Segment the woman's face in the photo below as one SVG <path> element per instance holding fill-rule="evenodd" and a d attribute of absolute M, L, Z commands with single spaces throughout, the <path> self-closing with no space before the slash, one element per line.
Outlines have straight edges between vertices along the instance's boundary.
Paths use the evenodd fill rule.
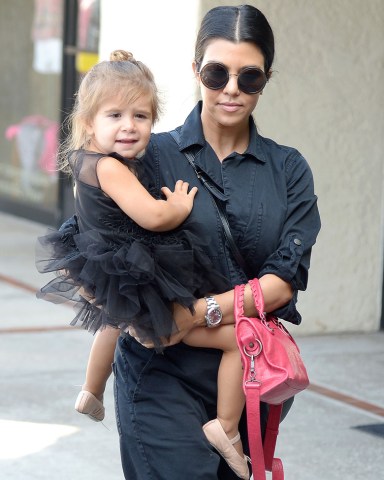
<path fill-rule="evenodd" d="M 236 76 L 243 67 L 257 67 L 264 71 L 264 57 L 260 50 L 254 45 L 247 42 L 235 43 L 222 39 L 215 39 L 208 44 L 201 64 L 200 69 L 204 67 L 207 63 L 216 62 L 224 64 L 227 68 L 230 75 L 228 83 L 222 88 L 218 90 L 212 90 L 204 86 L 197 71 L 196 64 L 193 65 L 195 75 L 199 83 L 203 102 L 203 107 L 201 116 L 204 126 L 209 126 L 210 123 L 224 127 L 243 127 L 248 124 L 248 119 L 257 105 L 260 93 L 254 94 L 247 94 L 238 89 L 238 77 Z"/>

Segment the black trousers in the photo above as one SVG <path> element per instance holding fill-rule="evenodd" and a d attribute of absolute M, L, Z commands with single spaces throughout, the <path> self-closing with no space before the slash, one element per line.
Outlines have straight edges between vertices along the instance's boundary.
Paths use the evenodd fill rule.
<path fill-rule="evenodd" d="M 160 354 L 151 349 L 146 349 L 128 335 L 119 338 L 114 361 L 116 418 L 120 439 L 121 458 L 125 479 L 135 480 L 234 480 L 238 478 L 210 445 L 203 432 L 202 425 L 216 417 L 217 383 L 217 373 L 221 357 L 221 351 L 212 349 L 192 348 L 182 343 L 166 349 Z M 248 450 L 246 428 L 246 419 L 244 414 L 239 426 L 245 454 Z M 262 404 L 262 425 L 264 428 L 267 414 L 267 406 Z M 292 402 L 284 408 L 286 414 Z"/>

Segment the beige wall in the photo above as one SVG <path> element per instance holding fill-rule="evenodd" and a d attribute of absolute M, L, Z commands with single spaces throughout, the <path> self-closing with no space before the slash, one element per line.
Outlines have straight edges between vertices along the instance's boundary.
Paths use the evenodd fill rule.
<path fill-rule="evenodd" d="M 276 35 L 275 72 L 254 114 L 261 134 L 299 149 L 308 160 L 313 170 L 323 225 L 317 244 L 314 249 L 308 291 L 301 294 L 299 305 L 304 320 L 299 329 L 292 329 L 297 334 L 345 331 L 377 330 L 380 324 L 383 268 L 383 224 L 384 80 L 384 2 L 380 0 L 260 0 L 248 2 L 263 10 L 270 22 Z M 164 93 L 168 110 L 158 130 L 171 128 L 180 123 L 194 103 L 194 83 L 190 68 L 196 27 L 200 13 L 215 5 L 234 5 L 242 3 L 220 1 L 140 0 L 135 7 L 122 0 L 103 0 L 101 52 L 105 55 L 111 48 L 135 46 L 134 53 L 152 67 Z"/>

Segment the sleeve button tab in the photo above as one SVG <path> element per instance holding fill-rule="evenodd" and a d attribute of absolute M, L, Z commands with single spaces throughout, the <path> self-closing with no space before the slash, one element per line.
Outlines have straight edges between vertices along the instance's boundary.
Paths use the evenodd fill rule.
<path fill-rule="evenodd" d="M 296 237 L 293 241 L 295 245 L 300 246 L 302 243 L 300 239 L 297 238 Z"/>

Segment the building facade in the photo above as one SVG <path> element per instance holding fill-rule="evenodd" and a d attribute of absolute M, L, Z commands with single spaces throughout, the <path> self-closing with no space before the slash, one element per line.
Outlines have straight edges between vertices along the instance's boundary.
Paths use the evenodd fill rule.
<path fill-rule="evenodd" d="M 379 0 L 251 0 L 248 2 L 261 9 L 270 21 L 276 37 L 276 56 L 273 75 L 259 102 L 255 116 L 260 133 L 281 143 L 296 147 L 307 159 L 313 171 L 322 220 L 322 229 L 313 252 L 308 291 L 299 295 L 299 306 L 304 320 L 301 326 L 292 328 L 294 334 L 375 331 L 383 327 L 383 251 L 384 185 L 383 181 L 384 123 L 383 105 L 384 101 L 384 2 Z M 97 48 L 78 43 L 91 24 L 79 16 L 80 1 L 0 0 L 2 45 L 8 45 L 2 52 L 4 72 L 1 77 L 0 118 L 3 141 L 0 145 L 0 209 L 49 223 L 65 218 L 71 208 L 71 190 L 47 159 L 45 141 L 52 148 L 53 131 L 62 123 L 63 113 L 71 105 L 73 91 L 81 74 L 96 58 L 105 59 L 114 48 L 125 48 L 152 68 L 164 100 L 165 114 L 154 130 L 167 130 L 181 123 L 198 98 L 191 67 L 196 30 L 203 14 L 211 7 L 237 2 L 198 0 L 142 0 L 135 2 L 120 0 L 102 0 L 96 2 L 100 15 L 97 20 L 100 34 L 88 30 Z M 41 41 L 45 31 L 37 20 L 37 8 L 45 3 L 57 7 L 56 15 L 62 19 L 51 25 L 50 42 Z M 58 41 L 61 30 L 63 56 L 61 65 L 57 60 Z M 39 48 L 47 53 L 39 56 Z"/>
<path fill-rule="evenodd" d="M 3 70 L 0 80 L 0 130 L 3 140 L 0 144 L 0 206 L 1 210 L 45 223 L 56 224 L 70 211 L 72 202 L 68 179 L 59 174 L 56 163 L 57 146 L 63 133 L 61 126 L 73 103 L 73 95 L 81 75 L 91 63 L 97 61 L 99 44 L 99 0 L 18 0 L 12 1 L 0 0 L 0 34 L 3 47 L 1 54 Z"/>

